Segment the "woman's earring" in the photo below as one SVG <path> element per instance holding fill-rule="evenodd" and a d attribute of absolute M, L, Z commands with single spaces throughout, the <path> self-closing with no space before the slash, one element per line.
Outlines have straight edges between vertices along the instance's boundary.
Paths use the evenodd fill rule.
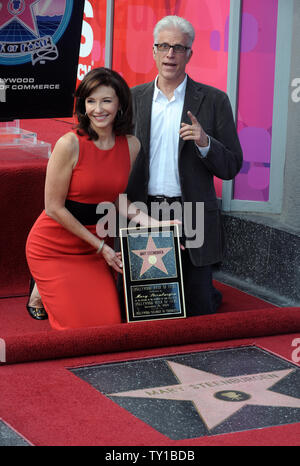
<path fill-rule="evenodd" d="M 123 110 L 120 108 L 117 113 L 117 118 L 122 118 L 123 114 Z"/>

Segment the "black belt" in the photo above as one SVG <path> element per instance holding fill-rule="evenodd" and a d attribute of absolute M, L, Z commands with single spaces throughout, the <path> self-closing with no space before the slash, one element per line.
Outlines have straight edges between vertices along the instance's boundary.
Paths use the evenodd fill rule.
<path fill-rule="evenodd" d="M 174 202 L 182 202 L 182 198 L 180 196 L 174 197 L 170 197 L 162 195 L 159 195 L 155 196 L 148 196 L 148 203 L 151 202 L 160 202 L 158 203 L 167 202 L 168 204 L 172 204 Z"/>
<path fill-rule="evenodd" d="M 65 202 L 65 206 L 78 221 L 84 225 L 96 225 L 99 219 L 107 214 L 97 214 L 96 211 L 98 204 L 83 203 L 67 199 Z"/>

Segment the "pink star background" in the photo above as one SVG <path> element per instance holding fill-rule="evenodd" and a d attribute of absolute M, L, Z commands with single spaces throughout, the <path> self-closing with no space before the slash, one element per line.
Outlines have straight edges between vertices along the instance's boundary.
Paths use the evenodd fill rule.
<path fill-rule="evenodd" d="M 32 7 L 40 0 L 26 0 L 24 3 L 24 10 L 18 14 L 12 14 L 9 10 L 9 0 L 6 0 L 1 2 L 2 7 L 0 11 L 0 28 L 4 26 L 10 22 L 17 19 L 22 24 L 34 34 L 38 36 L 38 32 L 36 27 L 35 16 Z"/>
<path fill-rule="evenodd" d="M 168 275 L 168 272 L 162 260 L 162 259 L 172 248 L 169 247 L 165 248 L 157 248 L 151 236 L 149 236 L 147 244 L 146 249 L 138 250 L 132 250 L 132 252 L 144 260 L 142 266 L 140 273 L 140 277 L 148 270 L 153 266 L 154 266 Z M 155 254 L 156 262 L 152 264 L 149 260 L 149 258 L 152 257 L 151 252 L 158 252 L 158 250 L 162 254 Z"/>

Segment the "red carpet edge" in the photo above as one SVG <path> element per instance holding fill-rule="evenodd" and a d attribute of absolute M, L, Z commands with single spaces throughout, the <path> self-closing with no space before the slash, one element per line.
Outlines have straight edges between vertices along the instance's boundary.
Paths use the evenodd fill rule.
<path fill-rule="evenodd" d="M 300 308 L 292 307 L 285 308 L 268 308 L 256 310 L 241 311 L 202 316 L 185 319 L 163 320 L 144 322 L 120 324 L 113 326 L 108 326 L 60 331 L 32 333 L 24 335 L 8 336 L 5 340 L 5 361 L 2 365 L 7 364 L 92 355 L 144 349 L 156 348 L 197 343 L 218 341 L 293 333 L 300 331 Z"/>

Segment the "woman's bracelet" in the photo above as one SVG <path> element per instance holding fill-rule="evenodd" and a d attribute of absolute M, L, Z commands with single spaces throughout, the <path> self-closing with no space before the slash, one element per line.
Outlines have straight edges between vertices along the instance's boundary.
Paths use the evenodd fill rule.
<path fill-rule="evenodd" d="M 105 243 L 104 240 L 101 240 L 100 245 L 96 252 L 96 254 L 99 254 L 102 250 Z"/>

